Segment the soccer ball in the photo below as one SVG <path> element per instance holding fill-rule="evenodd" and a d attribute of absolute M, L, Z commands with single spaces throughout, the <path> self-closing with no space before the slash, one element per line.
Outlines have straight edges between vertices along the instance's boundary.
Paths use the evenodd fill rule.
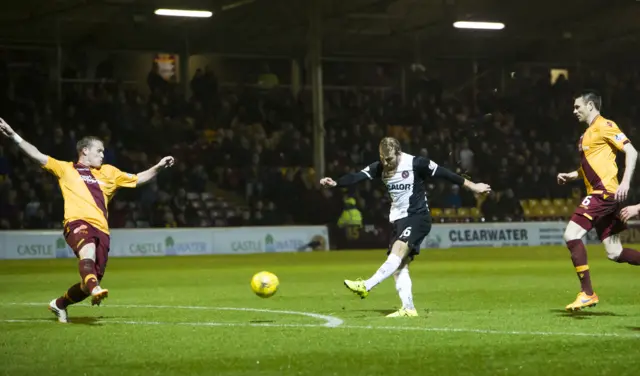
<path fill-rule="evenodd" d="M 254 293 L 260 297 L 265 298 L 271 297 L 275 294 L 278 288 L 279 284 L 278 277 L 274 274 L 266 271 L 261 272 L 257 273 L 252 277 L 251 283 L 251 287 Z"/>

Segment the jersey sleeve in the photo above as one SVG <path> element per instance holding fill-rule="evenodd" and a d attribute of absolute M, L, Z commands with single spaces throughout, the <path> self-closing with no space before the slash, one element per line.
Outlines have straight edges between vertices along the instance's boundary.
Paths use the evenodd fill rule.
<path fill-rule="evenodd" d="M 612 146 L 618 150 L 622 150 L 625 144 L 629 143 L 629 140 L 616 124 L 608 120 L 601 128 L 601 134 L 604 139 L 608 144 Z"/>
<path fill-rule="evenodd" d="M 380 178 L 382 175 L 382 167 L 381 162 L 377 161 L 372 163 L 360 171 L 363 173 L 371 180 L 375 178 Z"/>
<path fill-rule="evenodd" d="M 434 176 L 436 172 L 439 167 L 437 163 L 427 158 L 419 156 L 414 158 L 414 169 L 420 176 L 427 177 Z"/>
<path fill-rule="evenodd" d="M 46 163 L 42 166 L 42 168 L 56 176 L 56 177 L 61 178 L 64 176 L 66 169 L 65 162 L 63 162 L 49 156 Z"/>
<path fill-rule="evenodd" d="M 116 167 L 110 166 L 111 170 L 111 176 L 115 181 L 117 188 L 136 188 L 138 180 L 138 175 L 123 172 Z"/>

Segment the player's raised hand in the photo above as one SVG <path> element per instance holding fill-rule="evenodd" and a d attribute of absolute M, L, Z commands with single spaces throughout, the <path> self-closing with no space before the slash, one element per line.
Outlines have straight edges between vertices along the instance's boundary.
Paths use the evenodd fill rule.
<path fill-rule="evenodd" d="M 8 123 L 6 123 L 1 117 L 0 120 L 0 133 L 7 137 L 13 137 L 15 134 L 15 132 Z"/>
<path fill-rule="evenodd" d="M 569 180 L 569 174 L 567 173 L 559 173 L 557 176 L 557 182 L 559 185 L 563 185 L 567 183 Z"/>
<path fill-rule="evenodd" d="M 616 200 L 621 201 L 625 201 L 627 198 L 630 187 L 630 185 L 628 182 L 622 181 L 619 186 L 616 192 L 615 196 Z"/>
<path fill-rule="evenodd" d="M 621 211 L 621 219 L 625 222 L 626 222 L 630 219 L 638 215 L 640 211 L 640 205 L 633 205 L 623 208 Z"/>
<path fill-rule="evenodd" d="M 170 156 L 167 156 L 163 158 L 162 159 L 158 164 L 159 167 L 162 168 L 169 168 L 173 166 L 175 161 L 174 157 Z"/>
<path fill-rule="evenodd" d="M 338 184 L 331 178 L 329 177 L 325 177 L 320 180 L 320 184 L 325 187 L 334 187 Z"/>
<path fill-rule="evenodd" d="M 491 192 L 491 188 L 490 185 L 483 183 L 476 183 L 471 186 L 471 190 L 475 193 L 482 194 L 486 194 Z"/>

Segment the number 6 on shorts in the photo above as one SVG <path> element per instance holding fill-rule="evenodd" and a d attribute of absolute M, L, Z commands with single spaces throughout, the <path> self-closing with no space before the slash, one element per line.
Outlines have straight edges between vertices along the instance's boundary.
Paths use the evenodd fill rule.
<path fill-rule="evenodd" d="M 412 228 L 411 226 L 406 228 L 405 229 L 401 235 L 404 238 L 406 238 L 410 237 Z"/>
<path fill-rule="evenodd" d="M 586 206 L 584 207 L 588 207 L 591 201 L 591 196 L 589 195 L 590 196 L 586 196 L 581 203 L 581 205 Z"/>

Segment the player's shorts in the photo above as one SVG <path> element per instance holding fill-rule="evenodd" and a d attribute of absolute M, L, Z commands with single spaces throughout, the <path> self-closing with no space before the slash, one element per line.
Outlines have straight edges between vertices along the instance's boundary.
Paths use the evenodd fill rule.
<path fill-rule="evenodd" d="M 108 255 L 110 248 L 110 237 L 106 234 L 86 222 L 81 220 L 68 222 L 64 228 L 64 236 L 67 243 L 79 259 L 79 253 L 83 246 L 87 244 L 95 244 L 96 252 L 96 267 L 97 277 L 99 281 L 103 278 L 108 260 Z"/>
<path fill-rule="evenodd" d="M 387 253 L 388 255 L 390 253 L 394 243 L 398 240 L 408 243 L 409 248 L 409 256 L 412 258 L 420 253 L 420 247 L 422 242 L 431 231 L 432 223 L 430 215 L 415 215 L 399 219 L 392 223 L 392 232 L 389 247 Z"/>
<path fill-rule="evenodd" d="M 619 217 L 622 204 L 616 200 L 613 194 L 606 194 L 606 196 L 599 194 L 593 194 L 585 197 L 572 216 L 571 220 L 579 225 L 583 228 L 588 231 L 595 227 L 598 236 L 601 241 L 612 235 L 618 234 L 626 229 L 626 225 Z"/>

